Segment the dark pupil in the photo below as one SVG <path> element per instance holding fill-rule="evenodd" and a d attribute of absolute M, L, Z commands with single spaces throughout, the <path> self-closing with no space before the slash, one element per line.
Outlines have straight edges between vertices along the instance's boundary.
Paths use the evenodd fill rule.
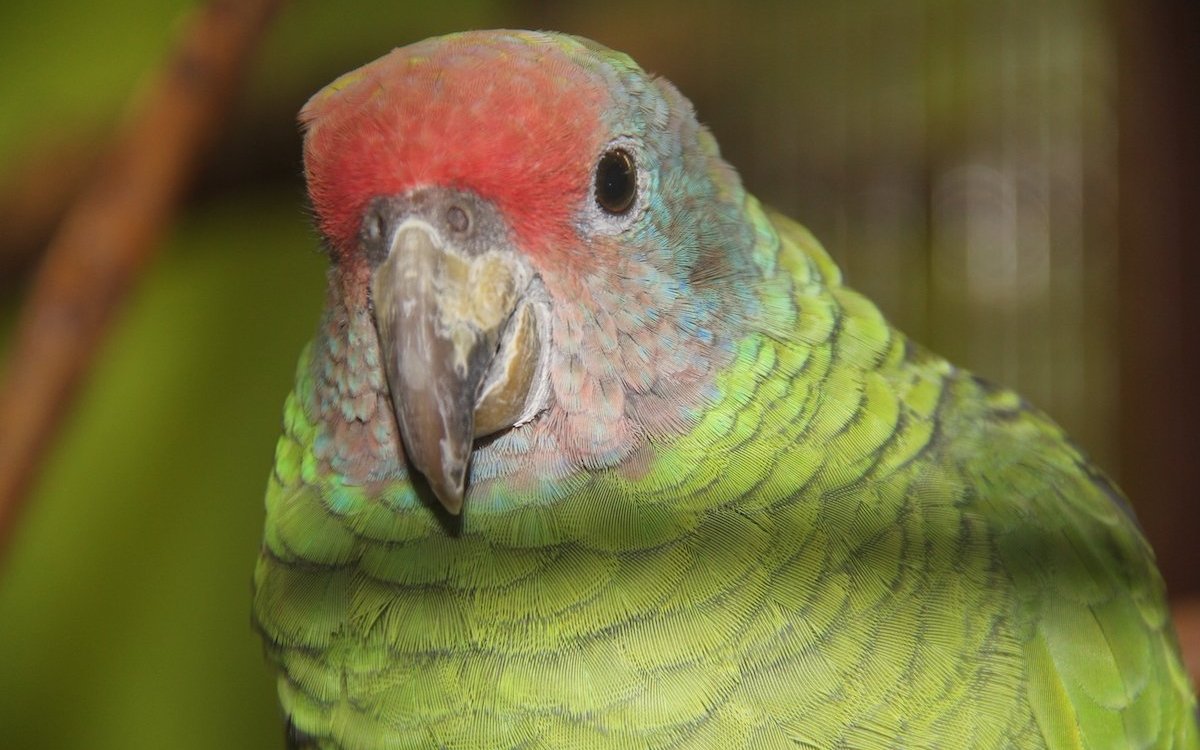
<path fill-rule="evenodd" d="M 628 153 L 619 149 L 605 153 L 597 166 L 596 179 L 596 200 L 603 209 L 611 213 L 617 214 L 626 212 L 633 203 L 636 187 L 633 161 Z"/>

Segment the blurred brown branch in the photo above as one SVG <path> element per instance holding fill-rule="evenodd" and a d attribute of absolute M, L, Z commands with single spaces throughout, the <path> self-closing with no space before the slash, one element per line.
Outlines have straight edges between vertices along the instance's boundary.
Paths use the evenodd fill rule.
<path fill-rule="evenodd" d="M 244 78 L 251 57 L 281 0 L 210 0 L 186 23 L 177 46 L 147 87 L 133 103 L 132 110 L 52 240 L 21 315 L 0 387 L 0 552 L 5 548 L 37 469 L 114 314 L 146 266 L 182 192 Z"/>
<path fill-rule="evenodd" d="M 0 225 L 5 229 L 0 241 L 0 295 L 14 290 L 35 263 L 52 234 L 95 166 L 100 140 L 92 129 L 65 137 L 60 135 L 31 144 L 17 159 L 14 167 L 2 176 L 0 184 Z"/>

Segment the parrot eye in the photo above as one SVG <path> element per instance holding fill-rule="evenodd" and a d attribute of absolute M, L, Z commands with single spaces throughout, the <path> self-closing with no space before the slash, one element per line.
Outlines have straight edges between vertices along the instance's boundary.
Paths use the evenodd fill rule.
<path fill-rule="evenodd" d="M 633 204 L 636 196 L 636 177 L 634 160 L 626 150 L 617 148 L 607 151 L 600 159 L 596 167 L 595 182 L 595 197 L 598 205 L 605 211 L 611 214 L 622 214 L 628 211 Z"/>

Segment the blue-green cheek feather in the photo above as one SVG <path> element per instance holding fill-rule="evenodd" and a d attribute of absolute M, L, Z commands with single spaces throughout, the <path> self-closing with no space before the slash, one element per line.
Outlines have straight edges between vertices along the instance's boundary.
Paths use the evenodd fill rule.
<path fill-rule="evenodd" d="M 870 302 L 842 285 L 839 272 L 809 233 L 782 217 L 766 214 L 723 168 L 697 176 L 692 201 L 720 203 L 722 211 L 688 226 L 686 273 L 664 300 L 693 295 L 674 330 L 711 339 L 697 349 L 711 368 L 690 384 L 686 359 L 676 365 L 691 396 L 677 401 L 630 376 L 625 403 L 640 404 L 654 428 L 584 456 L 566 417 L 549 416 L 476 443 L 464 520 L 455 529 L 411 482 L 368 307 L 354 304 L 335 277 L 322 330 L 301 358 L 267 494 L 267 525 L 255 579 L 254 609 L 296 745 L 326 748 L 1198 748 L 1194 700 L 1180 664 L 1154 560 L 1119 493 L 1050 421 L 1008 391 L 994 388 L 918 347 L 889 325 Z M 670 249 L 672 200 L 646 214 L 662 221 L 641 228 L 645 257 Z M 656 344 L 619 333 L 607 347 L 633 362 Z M 618 333 L 654 317 L 627 311 Z M 738 280 L 723 300 L 721 283 Z"/>

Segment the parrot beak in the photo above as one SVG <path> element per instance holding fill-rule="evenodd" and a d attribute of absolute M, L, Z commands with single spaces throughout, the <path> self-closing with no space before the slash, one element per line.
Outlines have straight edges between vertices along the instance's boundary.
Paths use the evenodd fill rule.
<path fill-rule="evenodd" d="M 448 512 L 457 516 L 462 511 L 468 467 L 474 439 L 514 425 L 528 412 L 532 382 L 541 364 L 541 340 L 536 302 L 529 301 L 530 273 L 508 246 L 470 253 L 444 240 L 432 226 L 418 219 L 408 218 L 395 230 L 386 259 L 376 268 L 371 282 L 376 324 L 398 426 L 410 464 L 423 474 L 435 495 Z"/>

